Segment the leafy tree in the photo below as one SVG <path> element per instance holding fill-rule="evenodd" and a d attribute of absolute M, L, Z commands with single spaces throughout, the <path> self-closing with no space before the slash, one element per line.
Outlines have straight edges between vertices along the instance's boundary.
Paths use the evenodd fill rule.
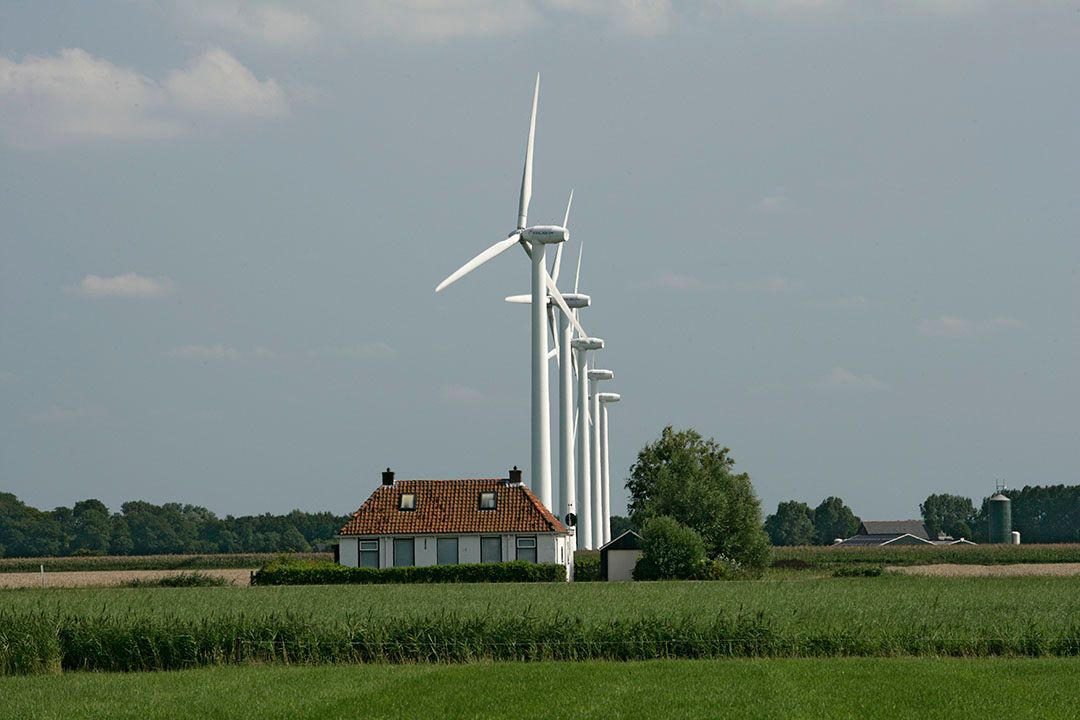
<path fill-rule="evenodd" d="M 4 545 L 6 555 L 13 557 L 52 556 L 61 554 L 66 543 L 64 532 L 57 520 L 50 513 L 41 511 L 22 502 L 12 493 L 0 493 L 0 545 Z"/>
<path fill-rule="evenodd" d="M 956 538 L 970 538 L 972 534 L 972 528 L 975 524 L 976 510 L 970 498 L 947 494 L 930 494 L 919 507 L 928 533 L 932 539 L 936 538 L 940 532 Z"/>
<path fill-rule="evenodd" d="M 633 580 L 691 579 L 699 576 L 707 562 L 705 544 L 699 533 L 668 516 L 658 516 L 649 520 L 642 529 L 643 551 L 633 571 Z"/>
<path fill-rule="evenodd" d="M 813 523 L 818 544 L 825 545 L 832 544 L 836 538 L 847 538 L 857 533 L 860 525 L 860 520 L 843 502 L 840 498 L 831 496 L 823 501 L 814 511 Z"/>
<path fill-rule="evenodd" d="M 747 474 L 734 472 L 734 459 L 729 456 L 730 450 L 690 429 L 677 431 L 667 425 L 658 440 L 640 451 L 626 486 L 630 494 L 630 519 L 642 529 L 649 520 L 666 515 L 696 531 L 702 537 L 708 557 L 723 556 L 749 567 L 761 567 L 767 563 L 769 552 L 768 540 L 763 530 L 760 504 Z"/>
<path fill-rule="evenodd" d="M 127 555 L 132 554 L 134 548 L 134 544 L 132 540 L 130 530 L 125 517 L 119 513 L 114 513 L 110 519 L 110 534 L 109 553 L 113 555 Z"/>
<path fill-rule="evenodd" d="M 627 517 L 616 515 L 612 515 L 610 519 L 611 535 L 613 539 L 618 537 L 627 531 L 632 530 L 638 530 L 631 520 Z"/>
<path fill-rule="evenodd" d="M 285 551 L 300 552 L 307 552 L 311 550 L 310 545 L 301 533 L 295 527 L 290 525 L 281 535 L 278 549 Z"/>
<path fill-rule="evenodd" d="M 814 543 L 816 535 L 814 523 L 814 512 L 806 503 L 795 501 L 779 502 L 776 514 L 768 515 L 763 526 L 773 546 L 809 545 Z"/>
<path fill-rule="evenodd" d="M 1025 543 L 1080 543 L 1080 486 L 1053 485 L 1049 486 L 1026 486 L 1019 490 L 1007 489 L 1001 492 L 1011 500 L 1012 528 L 1020 532 Z M 975 519 L 972 535 L 976 541 L 983 542 L 988 541 L 989 498 L 984 498 L 980 510 Z"/>
<path fill-rule="evenodd" d="M 103 555 L 109 551 L 112 524 L 108 509 L 101 501 L 93 499 L 76 502 L 72 511 L 72 527 L 71 552 L 81 551 L 85 553 Z"/>

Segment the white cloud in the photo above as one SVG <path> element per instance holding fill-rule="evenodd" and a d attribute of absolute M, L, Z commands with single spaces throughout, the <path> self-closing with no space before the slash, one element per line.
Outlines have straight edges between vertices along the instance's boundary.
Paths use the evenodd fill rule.
<path fill-rule="evenodd" d="M 387 343 L 380 341 L 373 341 L 345 346 L 335 347 L 324 347 L 309 351 L 309 355 L 317 357 L 335 357 L 366 361 L 389 359 L 397 355 L 396 350 Z"/>
<path fill-rule="evenodd" d="M 26 56 L 20 63 L 0 55 L 0 135 L 9 144 L 26 147 L 37 147 L 88 139 L 143 137 L 167 137 L 178 133 L 178 127 L 159 112 L 168 101 L 161 89 L 151 80 L 128 68 L 119 67 L 76 48 L 68 48 L 51 57 Z"/>
<path fill-rule="evenodd" d="M 769 292 L 776 292 L 774 293 L 784 292 L 792 288 L 792 283 L 788 278 L 780 276 L 772 276 L 765 279 L 762 285 L 763 289 Z"/>
<path fill-rule="evenodd" d="M 541 19 L 532 2 L 525 0 L 452 0 L 444 2 L 432 2 L 428 0 L 397 0 L 391 3 L 380 0 L 360 0 L 340 6 L 340 27 L 347 33 L 364 37 L 389 37 L 397 39 L 427 41 L 518 34 L 539 24 Z"/>
<path fill-rule="evenodd" d="M 172 290 L 173 284 L 170 279 L 163 277 L 155 278 L 143 276 L 131 272 L 109 277 L 104 277 L 91 274 L 84 277 L 77 285 L 66 288 L 68 292 L 91 298 L 114 297 L 129 297 L 148 298 L 161 297 L 169 294 Z"/>
<path fill-rule="evenodd" d="M 961 338 L 966 338 L 989 335 L 995 333 L 1023 327 L 1023 323 L 1013 318 L 1007 317 L 1001 317 L 980 321 L 973 321 L 959 316 L 943 315 L 935 319 L 924 319 L 919 325 L 919 329 L 923 334 L 934 337 Z"/>
<path fill-rule="evenodd" d="M 883 390 L 889 386 L 871 374 L 859 374 L 838 366 L 833 368 L 822 383 L 832 387 L 868 390 Z"/>
<path fill-rule="evenodd" d="M 174 137 L 183 131 L 192 115 L 249 115 L 265 117 L 283 114 L 287 108 L 286 96 L 273 78 L 260 81 L 233 56 L 222 50 L 211 50 L 192 60 L 187 70 L 172 72 L 164 85 L 131 69 L 120 67 L 77 48 L 68 48 L 51 57 L 26 56 L 19 62 L 0 55 L 0 141 L 21 148 L 43 148 L 89 140 Z"/>
<path fill-rule="evenodd" d="M 638 35 L 655 35 L 666 31 L 671 20 L 672 8 L 670 0 L 547 0 L 547 6 L 558 11 L 604 18 L 615 32 Z"/>
<path fill-rule="evenodd" d="M 107 411 L 100 405 L 86 405 L 88 406 L 64 407 L 53 406 L 45 410 L 30 414 L 27 418 L 31 425 L 42 426 L 55 426 L 76 423 L 90 423 L 104 420 L 108 415 Z"/>
<path fill-rule="evenodd" d="M 171 357 L 203 361 L 214 360 L 235 360 L 240 358 L 241 354 L 238 350 L 220 344 L 210 346 L 200 345 L 186 345 L 173 348 L 165 354 Z"/>
<path fill-rule="evenodd" d="M 778 214 L 787 210 L 790 206 L 790 200 L 785 194 L 779 193 L 763 197 L 757 201 L 751 206 L 751 210 L 758 213 L 765 214 Z"/>
<path fill-rule="evenodd" d="M 262 81 L 224 49 L 211 50 L 192 60 L 186 70 L 171 72 L 165 84 L 170 96 L 180 109 L 191 112 L 212 115 L 251 115 L 267 117 L 283 114 L 288 109 L 284 94 L 277 82 L 272 79 Z"/>
<path fill-rule="evenodd" d="M 178 3 L 180 11 L 188 20 L 210 29 L 222 30 L 237 36 L 258 41 L 274 46 L 307 46 L 320 37 L 321 29 L 320 24 L 308 14 L 283 9 L 279 7 L 244 3 L 230 3 L 189 1 Z"/>
<path fill-rule="evenodd" d="M 697 290 L 705 287 L 705 283 L 696 277 L 690 275 L 678 273 L 670 271 L 665 271 L 646 283 L 647 287 L 664 289 L 685 290 Z"/>

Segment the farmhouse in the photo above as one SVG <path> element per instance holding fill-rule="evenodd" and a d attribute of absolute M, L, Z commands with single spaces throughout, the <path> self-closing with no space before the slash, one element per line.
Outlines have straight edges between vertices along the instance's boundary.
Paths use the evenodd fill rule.
<path fill-rule="evenodd" d="M 862 521 L 857 534 L 834 544 L 834 547 L 917 545 L 975 544 L 963 538 L 955 539 L 949 536 L 941 535 L 931 539 L 924 523 L 919 520 L 901 520 L 899 521 Z"/>
<path fill-rule="evenodd" d="M 573 561 L 571 539 L 567 529 L 522 482 L 522 472 L 515 467 L 506 478 L 439 480 L 395 480 L 392 470 L 383 471 L 382 483 L 339 531 L 339 564 L 355 567 L 429 566 L 438 564 L 491 563 L 519 560 L 530 562 L 563 564 L 567 569 L 567 577 L 571 576 Z"/>

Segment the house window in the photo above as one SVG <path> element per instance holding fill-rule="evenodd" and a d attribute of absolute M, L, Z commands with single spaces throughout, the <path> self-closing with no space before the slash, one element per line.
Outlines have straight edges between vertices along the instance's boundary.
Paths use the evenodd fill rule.
<path fill-rule="evenodd" d="M 536 563 L 537 561 L 536 536 L 528 537 L 516 537 L 516 556 L 517 560 Z"/>
<path fill-rule="evenodd" d="M 497 536 L 495 537 L 481 537 L 481 563 L 497 563 L 502 562 L 502 538 Z"/>
<path fill-rule="evenodd" d="M 404 511 L 414 511 L 416 508 L 416 497 L 414 493 L 402 493 L 399 497 L 399 510 Z"/>
<path fill-rule="evenodd" d="M 437 538 L 437 564 L 444 565 L 456 564 L 459 562 L 458 549 L 458 538 L 454 537 L 450 538 Z"/>
<path fill-rule="evenodd" d="M 359 567 L 379 568 L 379 540 L 359 540 Z"/>
<path fill-rule="evenodd" d="M 406 566 L 414 566 L 414 538 L 395 538 L 393 542 L 393 558 L 395 567 Z"/>
<path fill-rule="evenodd" d="M 496 492 L 481 492 L 479 495 L 479 499 L 478 506 L 480 510 L 496 510 Z"/>

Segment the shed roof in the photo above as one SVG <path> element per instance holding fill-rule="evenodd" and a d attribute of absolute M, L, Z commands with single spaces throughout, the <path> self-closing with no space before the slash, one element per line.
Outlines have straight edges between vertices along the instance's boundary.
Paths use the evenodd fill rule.
<path fill-rule="evenodd" d="M 340 530 L 341 535 L 427 534 L 448 533 L 567 533 L 566 528 L 525 485 L 498 478 L 482 479 L 436 480 L 402 480 L 378 487 Z M 496 493 L 496 509 L 481 510 L 479 506 L 480 492 Z M 415 510 L 399 510 L 400 496 L 406 493 L 415 494 Z"/>
<path fill-rule="evenodd" d="M 639 534 L 632 530 L 628 530 L 617 537 L 611 540 L 600 548 L 600 552 L 602 553 L 608 550 L 639 550 L 643 548 L 643 539 Z"/>
<path fill-rule="evenodd" d="M 924 524 L 921 520 L 900 520 L 896 521 L 863 521 L 860 526 L 859 535 L 877 535 L 890 534 L 895 535 L 910 534 L 923 539 L 930 539 Z"/>

